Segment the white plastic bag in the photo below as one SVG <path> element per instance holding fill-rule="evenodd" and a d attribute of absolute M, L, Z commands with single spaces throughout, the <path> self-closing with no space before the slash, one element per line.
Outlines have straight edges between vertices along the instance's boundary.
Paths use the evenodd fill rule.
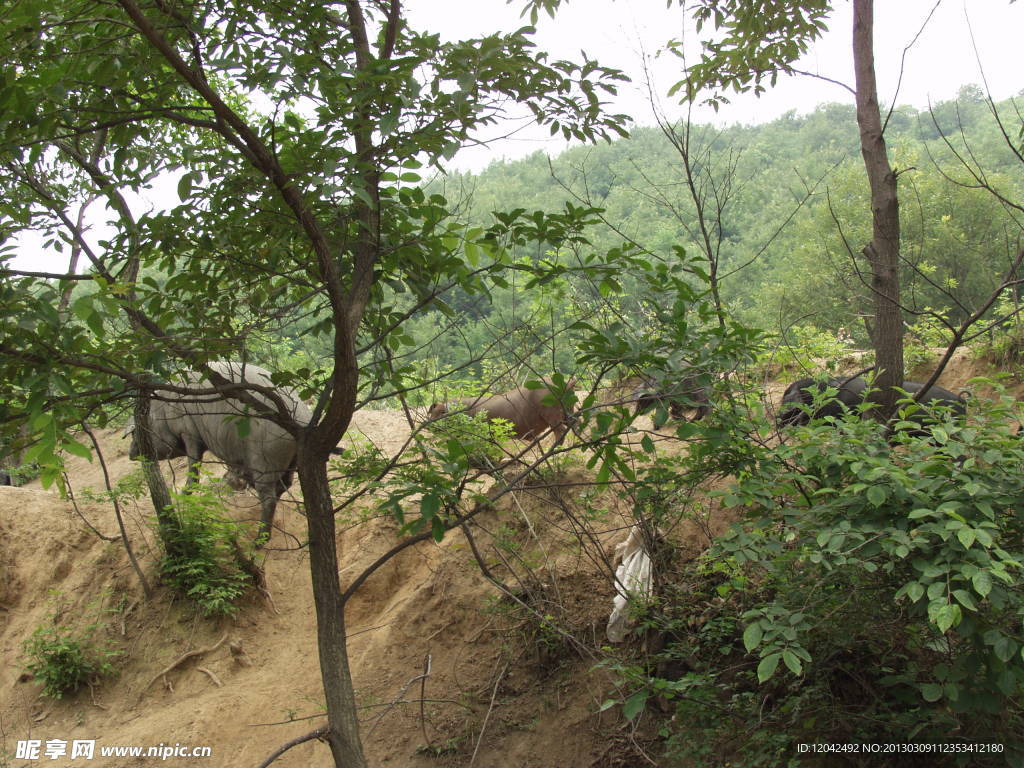
<path fill-rule="evenodd" d="M 615 573 L 616 596 L 613 601 L 613 609 L 608 622 L 606 633 L 608 640 L 613 643 L 623 642 L 631 622 L 628 609 L 628 601 L 630 596 L 646 597 L 650 595 L 652 587 L 651 560 L 643 545 L 643 539 L 639 528 L 634 526 L 628 538 L 616 547 L 616 555 L 621 556 L 622 560 Z"/>

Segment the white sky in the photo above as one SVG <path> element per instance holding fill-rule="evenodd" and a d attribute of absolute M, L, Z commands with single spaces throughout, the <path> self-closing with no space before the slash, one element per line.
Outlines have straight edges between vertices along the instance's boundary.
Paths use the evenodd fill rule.
<path fill-rule="evenodd" d="M 1012 4 L 1007 0 L 881 0 L 875 3 L 875 59 L 880 101 L 926 108 L 929 98 L 934 102 L 954 98 L 962 84 L 983 84 L 982 67 L 993 96 L 1000 100 L 1024 91 L 1024 70 L 1020 62 L 1021 37 L 1024 33 L 1024 2 Z M 681 114 L 683 109 L 663 96 L 680 77 L 677 57 L 656 54 L 670 38 L 696 41 L 693 29 L 676 3 L 667 9 L 665 0 L 569 0 L 553 20 L 542 14 L 535 41 L 554 58 L 577 59 L 581 49 L 604 65 L 624 70 L 634 82 L 622 85 L 612 111 L 628 114 L 641 126 L 654 123 L 643 73 L 644 56 L 651 62 L 656 92 L 662 94 L 661 108 L 671 116 Z M 732 123 L 757 123 L 769 121 L 792 109 L 805 114 L 826 101 L 853 103 L 853 96 L 842 87 L 811 77 L 785 78 L 759 98 L 746 95 L 732 97 L 733 103 L 716 114 L 709 108 L 694 113 L 697 122 Z M 437 3 L 410 0 L 407 8 L 413 23 L 451 38 L 485 34 L 500 29 L 510 32 L 529 22 L 520 16 L 522 1 L 514 0 L 509 6 L 501 0 L 444 0 L 444 14 L 436 13 Z M 852 2 L 837 0 L 827 33 L 797 67 L 853 86 L 852 38 Z M 454 165 L 475 171 L 494 159 L 520 157 L 542 148 L 554 154 L 566 145 L 543 130 L 533 130 L 491 147 L 462 150 Z M 902 80 L 896 93 L 904 50 L 925 26 L 906 56 Z M 979 52 L 977 59 L 971 41 L 971 30 Z"/>
<path fill-rule="evenodd" d="M 875 4 L 875 56 L 880 98 L 884 104 L 894 101 L 924 109 L 928 102 L 953 98 L 964 83 L 982 84 L 982 70 L 995 99 L 1004 99 L 1024 90 L 1024 71 L 1020 64 L 1020 40 L 1024 30 L 1024 1 L 1011 5 L 1008 0 L 881 0 Z M 676 4 L 666 9 L 664 0 L 569 0 L 552 20 L 544 14 L 538 22 L 537 47 L 550 53 L 552 58 L 579 60 L 580 49 L 604 65 L 624 70 L 634 82 L 622 84 L 610 111 L 629 114 L 639 126 L 653 123 L 643 68 L 645 57 L 650 64 L 656 93 L 664 94 L 679 78 L 679 59 L 657 53 L 670 38 L 695 39 L 684 24 L 685 14 Z M 522 0 L 407 0 L 407 12 L 413 27 L 439 32 L 447 40 L 518 29 L 529 21 L 521 17 Z M 770 121 L 789 110 L 807 114 L 820 103 L 834 101 L 852 103 L 852 95 L 841 87 L 810 77 L 787 78 L 759 98 L 740 96 L 716 115 L 709 108 L 695 112 L 696 121 L 723 123 L 754 123 Z M 836 0 L 836 10 L 829 22 L 829 31 L 798 67 L 852 85 L 851 2 Z M 500 158 L 514 159 L 541 149 L 557 154 L 566 144 L 548 135 L 547 129 L 522 128 L 510 138 L 460 152 L 453 164 L 458 168 L 475 171 Z M 10 264 L 17 269 L 61 271 L 67 267 L 66 256 L 42 252 L 38 238 L 27 238 Z M 933 16 L 907 55 L 898 95 L 901 57 L 934 8 Z M 662 96 L 662 108 L 672 117 L 683 109 Z M 520 124 L 514 123 L 494 133 L 507 134 Z M 95 206 L 91 216 L 98 220 L 106 219 Z M 980 62 L 976 58 L 969 29 L 973 32 Z"/>

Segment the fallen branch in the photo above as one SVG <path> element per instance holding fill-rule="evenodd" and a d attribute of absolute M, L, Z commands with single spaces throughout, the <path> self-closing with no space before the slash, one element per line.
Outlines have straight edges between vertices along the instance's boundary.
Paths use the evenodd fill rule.
<path fill-rule="evenodd" d="M 394 707 L 403 702 L 406 691 L 417 681 L 424 680 L 431 675 L 431 658 L 428 653 L 425 663 L 425 667 L 423 673 L 412 678 L 405 684 L 397 695 L 393 699 L 386 710 L 377 716 L 377 720 L 368 732 L 367 739 L 372 734 L 383 719 Z"/>

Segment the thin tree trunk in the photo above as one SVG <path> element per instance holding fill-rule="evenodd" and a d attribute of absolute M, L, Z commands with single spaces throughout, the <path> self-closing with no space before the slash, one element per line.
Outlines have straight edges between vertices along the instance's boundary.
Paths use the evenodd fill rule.
<path fill-rule="evenodd" d="M 155 454 L 152 442 L 149 417 L 151 401 L 148 393 L 142 391 L 137 398 L 134 416 L 135 424 L 133 438 L 136 442 L 142 459 L 142 467 L 158 522 L 158 532 L 165 552 L 170 556 L 176 554 L 180 539 L 178 523 L 173 513 L 173 504 L 165 481 L 160 471 L 158 462 L 152 458 Z"/>
<path fill-rule="evenodd" d="M 300 436 L 298 448 L 298 473 L 305 506 L 309 539 L 310 564 L 317 625 L 319 660 L 329 721 L 327 737 L 336 766 L 347 768 L 364 768 L 366 764 L 361 745 L 354 692 L 347 653 L 344 607 L 337 570 L 336 530 L 325 459 L 317 456 L 308 446 L 309 431 Z"/>
<path fill-rule="evenodd" d="M 144 573 L 136 557 L 128 535 L 120 505 L 116 494 L 113 494 L 108 469 L 95 434 L 84 420 L 81 425 L 83 429 L 89 437 L 95 451 L 104 479 L 104 484 L 107 491 L 111 493 L 111 499 L 119 529 L 121 540 L 128 556 L 131 566 L 136 573 L 142 587 L 147 601 L 152 598 L 152 592 Z"/>
<path fill-rule="evenodd" d="M 96 133 L 93 139 L 93 145 L 88 157 L 89 163 L 93 165 L 97 164 L 106 140 L 107 133 L 105 129 Z M 85 229 L 85 215 L 88 207 L 99 197 L 98 193 L 88 195 L 80 205 L 76 223 L 76 230 L 84 235 Z M 82 250 L 81 240 L 77 239 L 72 240 L 70 257 L 67 273 L 72 275 L 76 273 Z M 58 307 L 58 313 L 64 313 L 69 305 L 71 300 L 74 288 L 74 282 L 70 280 L 63 292 Z"/>
<path fill-rule="evenodd" d="M 873 0 L 854 0 L 853 49 L 856 84 L 856 115 L 860 131 L 861 149 L 870 186 L 873 227 L 872 240 L 862 251 L 871 266 L 875 311 L 874 342 L 878 375 L 876 381 L 880 389 L 876 399 L 880 403 L 879 418 L 887 418 L 892 415 L 898 395 L 891 387 L 902 385 L 904 372 L 898 265 L 900 245 L 900 229 L 896 174 L 889 165 L 878 103 L 873 54 Z"/>

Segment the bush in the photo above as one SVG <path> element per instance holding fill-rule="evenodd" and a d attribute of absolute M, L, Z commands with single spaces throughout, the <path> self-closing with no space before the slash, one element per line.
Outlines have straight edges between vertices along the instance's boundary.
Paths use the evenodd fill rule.
<path fill-rule="evenodd" d="M 675 716 L 662 731 L 671 753 L 703 765 L 784 765 L 798 759 L 796 744 L 817 741 L 843 742 L 1002 743 L 1005 753 L 929 755 L 932 764 L 1005 765 L 1024 757 L 1024 583 L 1021 553 L 1024 537 L 1024 443 L 1008 430 L 1014 403 L 1008 398 L 980 413 L 978 423 L 940 422 L 926 440 L 898 434 L 896 447 L 888 445 L 878 422 L 857 419 L 790 430 L 788 443 L 763 451 L 759 461 L 746 464 L 735 486 L 720 493 L 726 506 L 744 510 L 744 521 L 714 543 L 705 555 L 668 578 L 647 621 L 667 638 L 654 675 L 645 667 L 620 663 L 620 672 L 633 686 L 631 713 L 640 712 L 646 699 L 657 694 L 675 701 Z"/>
<path fill-rule="evenodd" d="M 51 619 L 51 624 L 37 628 L 23 648 L 27 661 L 26 667 L 36 679 L 42 681 L 44 695 L 60 699 L 65 693 L 75 693 L 82 685 L 102 676 L 109 676 L 115 672 L 112 662 L 121 652 L 98 643 L 94 637 L 104 628 L 105 624 L 94 622 L 80 630 L 65 626 L 57 626 L 60 611 L 55 611 Z"/>
<path fill-rule="evenodd" d="M 489 420 L 486 413 L 481 412 L 474 415 L 455 412 L 435 421 L 429 427 L 430 431 L 447 442 L 448 454 L 452 456 L 464 456 L 468 466 L 489 469 L 497 468 L 508 456 L 501 445 L 513 435 L 513 427 L 509 421 L 502 419 Z"/>
<path fill-rule="evenodd" d="M 908 327 L 904 339 L 904 363 L 907 373 L 924 364 L 933 364 L 935 357 L 935 348 L 946 348 L 951 340 L 951 331 L 935 319 L 934 314 L 925 314 L 912 325 Z M 925 313 L 949 314 L 945 312 L 938 313 L 926 307 Z"/>
<path fill-rule="evenodd" d="M 251 578 L 242 568 L 242 559 L 246 556 L 238 542 L 241 526 L 225 517 L 223 511 L 226 492 L 222 483 L 194 484 L 188 493 L 173 494 L 174 508 L 171 516 L 175 524 L 164 529 L 161 539 L 165 552 L 160 564 L 161 575 L 177 590 L 194 602 L 204 615 L 233 615 L 237 610 L 235 602 L 244 592 Z"/>
<path fill-rule="evenodd" d="M 986 336 L 982 337 L 982 354 L 1002 369 L 1013 369 L 1019 374 L 1021 366 L 1024 362 L 1024 323 L 1019 314 L 1001 322 L 996 328 L 990 328 Z M 1005 296 L 998 301 L 994 312 L 996 316 L 1006 317 L 1018 309 L 1009 296 Z"/>
<path fill-rule="evenodd" d="M 332 476 L 332 492 L 356 492 L 363 488 L 366 484 L 376 482 L 385 475 L 389 468 L 390 460 L 379 447 L 360 434 L 351 433 L 346 435 L 346 441 L 350 443 L 343 448 L 340 457 L 331 460 L 330 469 L 339 474 Z"/>
<path fill-rule="evenodd" d="M 812 326 L 793 326 L 783 336 L 777 346 L 759 356 L 759 362 L 764 363 L 775 361 L 783 370 L 790 369 L 810 370 L 820 368 L 819 361 L 823 361 L 827 370 L 834 370 L 844 363 L 851 354 L 850 342 L 841 341 L 834 332 L 819 330 Z M 865 361 L 864 365 L 871 364 Z"/>
<path fill-rule="evenodd" d="M 36 479 L 40 476 L 40 468 L 38 464 L 32 462 L 1 468 L 9 474 L 13 485 L 17 486 L 21 486 Z"/>

